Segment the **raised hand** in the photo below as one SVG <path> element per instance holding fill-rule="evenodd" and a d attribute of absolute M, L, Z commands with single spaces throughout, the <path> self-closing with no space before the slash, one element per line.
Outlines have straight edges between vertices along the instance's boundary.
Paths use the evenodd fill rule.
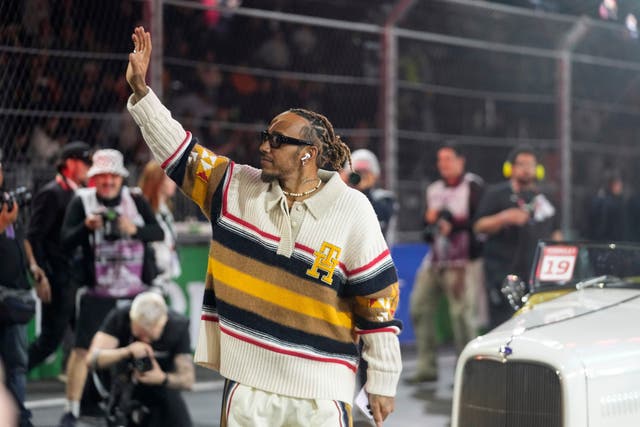
<path fill-rule="evenodd" d="M 134 48 L 133 52 L 129 54 L 129 61 L 126 72 L 126 79 L 134 93 L 136 101 L 145 96 L 148 92 L 145 78 L 148 70 L 152 48 L 150 32 L 146 32 L 142 26 L 135 28 L 132 37 Z"/>

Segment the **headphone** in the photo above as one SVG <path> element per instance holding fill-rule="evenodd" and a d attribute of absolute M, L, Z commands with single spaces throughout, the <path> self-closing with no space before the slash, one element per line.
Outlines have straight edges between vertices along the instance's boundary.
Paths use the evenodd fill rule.
<path fill-rule="evenodd" d="M 545 177 L 546 172 L 544 166 L 538 162 L 538 158 L 533 149 L 529 147 L 525 146 L 519 146 L 511 151 L 507 159 L 503 164 L 502 169 L 503 176 L 508 179 L 511 178 L 513 169 L 513 163 L 518 155 L 523 153 L 532 154 L 536 159 L 537 164 L 535 174 L 537 180 L 542 181 Z"/>
<path fill-rule="evenodd" d="M 311 155 L 308 153 L 306 153 L 301 159 L 302 163 L 303 162 L 311 158 Z"/>

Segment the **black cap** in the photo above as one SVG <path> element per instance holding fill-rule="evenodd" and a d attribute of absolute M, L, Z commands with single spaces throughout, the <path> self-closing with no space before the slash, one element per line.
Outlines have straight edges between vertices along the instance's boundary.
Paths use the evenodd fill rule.
<path fill-rule="evenodd" d="M 82 141 L 73 141 L 63 146 L 60 153 L 60 160 L 63 161 L 67 159 L 79 159 L 83 161 L 88 164 L 91 164 L 91 147 L 86 143 Z"/>

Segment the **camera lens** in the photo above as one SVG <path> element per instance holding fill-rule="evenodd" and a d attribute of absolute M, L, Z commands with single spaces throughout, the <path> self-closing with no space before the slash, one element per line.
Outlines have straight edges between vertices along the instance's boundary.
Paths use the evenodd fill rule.
<path fill-rule="evenodd" d="M 361 175 L 355 172 L 353 172 L 349 174 L 348 178 L 349 184 L 353 185 L 354 186 L 359 184 L 361 180 Z"/>
<path fill-rule="evenodd" d="M 0 197 L 0 210 L 3 204 L 6 204 L 8 211 L 12 211 L 16 204 L 21 208 L 27 205 L 31 201 L 32 195 L 31 191 L 24 186 L 18 187 L 10 191 L 3 193 Z"/>

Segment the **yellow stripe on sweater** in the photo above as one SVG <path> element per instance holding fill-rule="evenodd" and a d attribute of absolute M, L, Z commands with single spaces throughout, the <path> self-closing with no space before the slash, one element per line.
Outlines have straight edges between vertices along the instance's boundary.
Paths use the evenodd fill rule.
<path fill-rule="evenodd" d="M 211 271 L 215 272 L 214 277 L 225 284 L 242 292 L 284 308 L 310 317 L 316 318 L 341 327 L 352 328 L 353 324 L 351 317 L 345 313 L 339 312 L 331 305 L 315 299 L 301 295 L 274 284 L 261 280 L 211 258 Z"/>

